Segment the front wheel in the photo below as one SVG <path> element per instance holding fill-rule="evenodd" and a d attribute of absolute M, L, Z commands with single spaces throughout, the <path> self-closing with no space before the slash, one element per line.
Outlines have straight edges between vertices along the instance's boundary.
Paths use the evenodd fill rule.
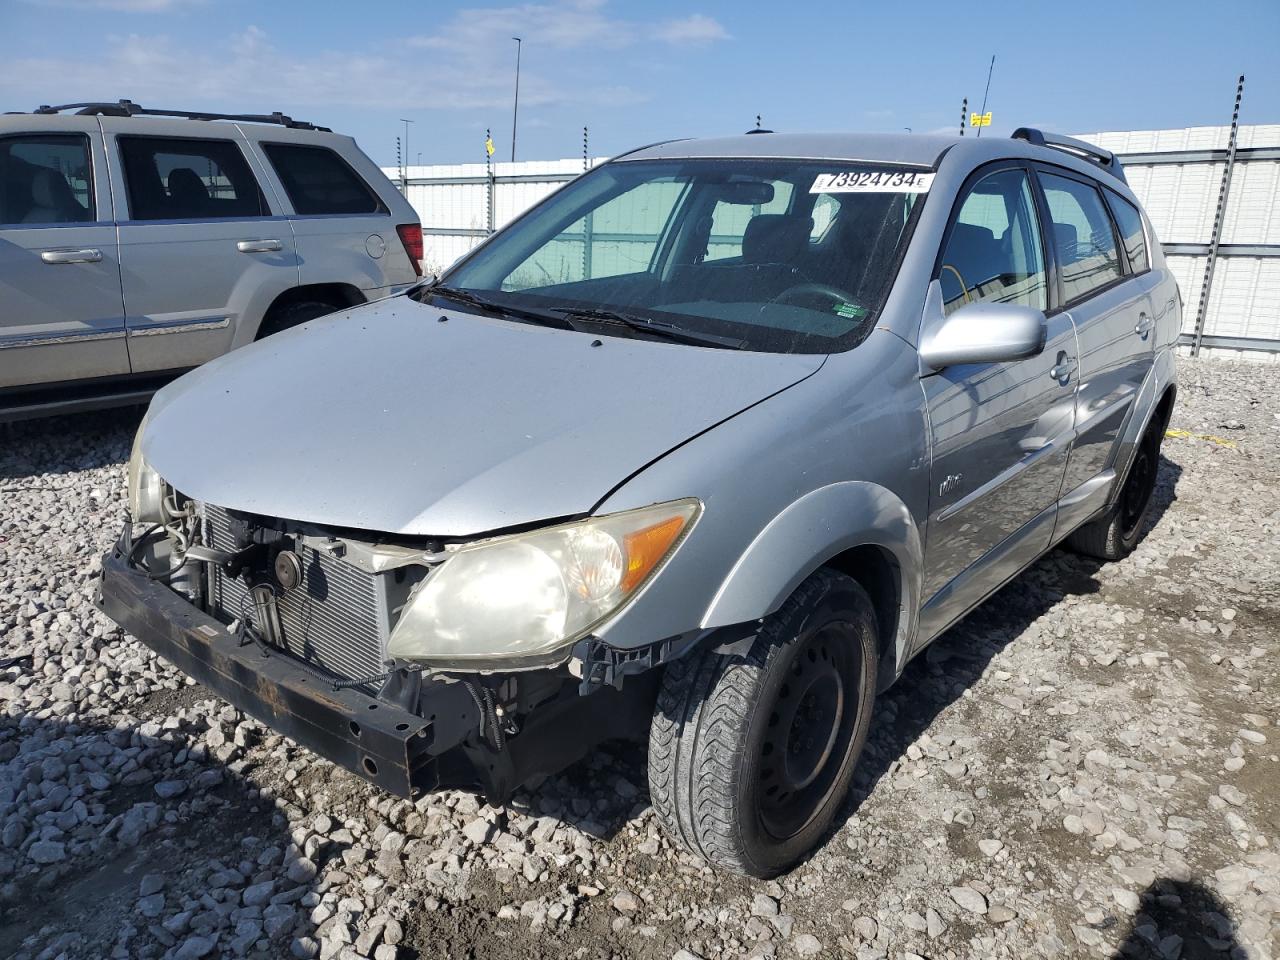
<path fill-rule="evenodd" d="M 746 656 L 726 656 L 705 649 L 667 666 L 651 726 L 649 762 L 650 794 L 665 832 L 684 849 L 717 867 L 755 877 L 772 877 L 790 869 L 820 842 L 845 798 L 867 734 L 876 690 L 877 626 L 873 605 L 863 588 L 850 577 L 823 568 L 807 579 L 764 625 Z"/>

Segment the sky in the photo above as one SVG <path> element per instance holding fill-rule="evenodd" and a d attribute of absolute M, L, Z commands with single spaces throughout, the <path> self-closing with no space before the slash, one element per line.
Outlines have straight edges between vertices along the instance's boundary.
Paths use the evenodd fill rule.
<path fill-rule="evenodd" d="M 1140 3 L 1123 0 L 865 3 L 854 0 L 683 0 L 537 0 L 525 3 L 288 0 L 0 0 L 0 111 L 33 109 L 38 104 L 128 98 L 146 106 L 253 113 L 279 111 L 350 134 L 383 166 L 396 164 L 396 138 L 408 132 L 409 163 L 483 162 L 485 130 L 491 128 L 498 161 L 510 159 L 516 35 L 522 42 L 517 160 L 581 156 L 583 126 L 589 127 L 591 156 L 607 156 L 656 140 L 743 132 L 761 115 L 765 127 L 781 131 L 958 132 L 963 96 L 979 109 L 992 54 L 996 59 L 987 108 L 994 116 L 983 136 L 1006 135 L 1022 124 L 1067 133 L 1229 123 L 1237 74 L 1247 75 L 1241 123 L 1280 123 L 1280 0 Z"/>

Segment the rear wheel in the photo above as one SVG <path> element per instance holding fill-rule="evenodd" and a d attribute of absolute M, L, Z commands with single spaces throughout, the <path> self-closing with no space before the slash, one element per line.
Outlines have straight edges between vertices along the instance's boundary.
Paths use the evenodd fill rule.
<path fill-rule="evenodd" d="M 314 300 L 305 300 L 272 309 L 264 320 L 258 332 L 257 340 L 301 324 L 317 317 L 332 313 L 342 308 L 324 301 Z"/>
<path fill-rule="evenodd" d="M 649 768 L 651 798 L 666 833 L 687 851 L 722 869 L 757 877 L 772 877 L 794 866 L 822 839 L 845 797 L 868 731 L 875 690 L 877 629 L 873 606 L 865 591 L 851 578 L 824 568 L 805 581 L 763 627 L 746 656 L 724 656 L 707 649 L 667 666 L 651 729 Z"/>
<path fill-rule="evenodd" d="M 1138 447 L 1117 501 L 1102 517 L 1074 531 L 1067 539 L 1067 545 L 1078 553 L 1109 561 L 1119 560 L 1130 554 L 1140 540 L 1149 513 L 1156 482 L 1163 429 L 1162 424 L 1154 424 L 1148 430 Z"/>

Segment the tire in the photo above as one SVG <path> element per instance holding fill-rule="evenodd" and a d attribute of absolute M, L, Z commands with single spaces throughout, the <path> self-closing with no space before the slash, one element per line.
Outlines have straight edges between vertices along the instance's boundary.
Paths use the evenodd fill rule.
<path fill-rule="evenodd" d="M 1128 556 L 1141 540 L 1146 520 L 1149 514 L 1158 472 L 1159 454 L 1164 431 L 1162 422 L 1149 427 L 1139 446 L 1117 501 L 1102 517 L 1079 528 L 1068 536 L 1066 544 L 1074 552 L 1106 561 L 1116 561 Z"/>
<path fill-rule="evenodd" d="M 758 878 L 773 877 L 793 867 L 821 841 L 844 800 L 867 735 L 875 696 L 878 632 L 873 605 L 863 588 L 850 577 L 823 568 L 807 579 L 764 625 L 746 655 L 723 655 L 705 648 L 666 666 L 650 731 L 649 780 L 651 799 L 666 834 L 686 851 L 721 869 Z"/>
<path fill-rule="evenodd" d="M 327 302 L 315 300 L 304 300 L 271 310 L 263 322 L 255 339 L 261 339 L 316 318 L 336 311 L 342 308 Z"/>

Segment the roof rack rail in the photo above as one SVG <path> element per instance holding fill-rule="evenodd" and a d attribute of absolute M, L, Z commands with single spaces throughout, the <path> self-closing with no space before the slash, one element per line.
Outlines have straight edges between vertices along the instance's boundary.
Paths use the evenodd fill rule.
<path fill-rule="evenodd" d="M 1114 153 L 1082 140 L 1057 134 L 1047 133 L 1035 128 L 1021 127 L 1013 131 L 1012 138 L 1023 140 L 1035 145 L 1051 147 L 1069 153 L 1094 164 L 1122 181 L 1127 182 L 1121 163 Z"/>
<path fill-rule="evenodd" d="M 44 115 L 55 114 L 74 109 L 77 115 L 94 116 L 132 117 L 141 115 L 171 117 L 203 121 L 224 120 L 272 124 L 277 124 L 287 128 L 331 132 L 330 128 L 319 126 L 309 122 L 296 120 L 280 112 L 268 114 L 236 114 L 145 108 L 127 99 L 114 102 L 85 102 L 52 106 L 43 104 L 31 112 Z"/>

